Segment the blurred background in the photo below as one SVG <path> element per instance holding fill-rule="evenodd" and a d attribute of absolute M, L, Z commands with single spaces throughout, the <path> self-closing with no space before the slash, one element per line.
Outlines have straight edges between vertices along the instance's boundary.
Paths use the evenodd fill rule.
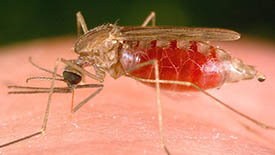
<path fill-rule="evenodd" d="M 70 35 L 76 35 L 76 22 L 75 13 L 80 10 L 85 17 L 88 27 L 91 28 L 108 22 L 113 23 L 117 20 L 119 25 L 140 25 L 148 14 L 153 10 L 157 13 L 157 25 L 170 25 L 181 26 L 204 27 L 218 27 L 232 29 L 239 32 L 244 36 L 249 36 L 275 41 L 275 0 L 213 0 L 209 1 L 203 0 L 160 0 L 156 1 L 152 0 L 145 1 L 141 0 L 102 0 L 94 1 L 84 0 L 72 1 L 50 0 L 35 0 L 21 1 L 7 0 L 1 2 L 0 11 L 0 46 L 2 46 L 18 42 L 40 38 Z"/>

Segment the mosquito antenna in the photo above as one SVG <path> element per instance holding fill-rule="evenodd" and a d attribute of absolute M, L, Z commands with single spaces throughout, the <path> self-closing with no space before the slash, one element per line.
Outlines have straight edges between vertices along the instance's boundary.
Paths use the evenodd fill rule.
<path fill-rule="evenodd" d="M 52 80 L 52 78 L 50 77 L 30 77 L 26 79 L 26 83 L 27 83 L 31 80 Z M 56 79 L 54 80 L 61 81 L 65 82 L 65 80 L 63 79 Z"/>
<path fill-rule="evenodd" d="M 29 61 L 32 65 L 38 69 L 46 72 L 49 73 L 53 74 L 53 71 L 51 71 L 42 67 L 39 66 L 32 61 L 32 57 L 29 57 Z M 56 73 L 56 76 L 60 77 L 64 77 L 60 75 Z"/>

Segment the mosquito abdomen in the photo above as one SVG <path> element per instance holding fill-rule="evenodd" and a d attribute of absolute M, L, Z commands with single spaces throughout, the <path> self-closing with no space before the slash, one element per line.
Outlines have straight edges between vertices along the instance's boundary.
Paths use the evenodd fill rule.
<path fill-rule="evenodd" d="M 223 61 L 219 59 L 216 53 L 216 49 L 212 46 L 202 43 L 194 41 L 177 41 L 152 41 L 147 45 L 143 42 L 131 43 L 131 46 L 121 49 L 121 56 L 120 61 L 125 70 L 140 63 L 142 63 L 154 59 L 158 60 L 160 79 L 164 80 L 177 81 L 188 81 L 193 83 L 204 89 L 214 88 L 220 86 L 224 83 L 226 74 Z M 153 65 L 149 65 L 133 71 L 130 74 L 135 77 L 147 79 L 155 79 L 154 69 Z M 183 85 L 167 84 L 161 84 L 161 88 L 172 90 L 180 91 L 185 90 L 194 90 L 193 88 L 187 87 Z M 153 86 L 155 84 L 150 83 L 145 83 L 147 84 Z"/>

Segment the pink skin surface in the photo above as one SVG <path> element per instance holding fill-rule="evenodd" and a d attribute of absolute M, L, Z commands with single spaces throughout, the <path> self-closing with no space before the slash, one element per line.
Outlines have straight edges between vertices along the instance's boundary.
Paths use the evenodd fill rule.
<path fill-rule="evenodd" d="M 158 126 L 156 96 L 155 90 L 125 76 L 115 80 L 107 76 L 104 83 L 104 88 L 102 92 L 89 102 L 70 118 L 71 94 L 54 94 L 52 101 L 46 133 L 35 137 L 0 149 L 0 154 L 26 154 L 30 155 L 41 154 L 111 154 L 115 155 L 128 154 L 157 154 L 166 154 L 161 147 Z M 264 130 L 231 112 L 215 104 L 215 102 L 199 92 L 178 94 L 162 91 L 161 100 L 163 107 L 163 114 L 164 130 L 168 147 L 173 154 L 275 154 L 275 131 Z M 9 85 L 21 85 L 50 87 L 50 81 L 33 80 L 26 84 L 25 79 L 32 76 L 52 76 L 35 68 L 28 61 L 28 57 L 32 56 L 34 62 L 53 71 L 56 58 L 61 57 L 68 59 L 73 59 L 77 56 L 73 51 L 73 38 L 59 38 L 49 40 L 39 40 L 0 48 L 0 82 L 0 94 L 1 98 L 0 105 L 0 144 L 5 143 L 40 130 L 47 102 L 48 94 L 24 95 L 7 95 Z M 275 45 L 255 40 L 243 39 L 239 41 L 216 44 L 250 64 L 257 66 L 257 69 L 266 74 L 267 79 L 264 83 L 260 83 L 255 80 L 243 81 L 238 83 L 225 85 L 218 89 L 208 90 L 211 94 L 240 111 L 250 116 L 266 123 L 275 125 L 274 101 L 275 65 Z M 75 104 L 79 102 L 93 91 L 84 89 L 76 91 Z M 60 74 L 64 65 L 60 65 L 58 70 Z M 60 87 L 65 85 L 61 82 L 56 82 Z M 87 78 L 87 82 L 98 83 Z M 248 130 L 244 125 L 250 126 Z"/>

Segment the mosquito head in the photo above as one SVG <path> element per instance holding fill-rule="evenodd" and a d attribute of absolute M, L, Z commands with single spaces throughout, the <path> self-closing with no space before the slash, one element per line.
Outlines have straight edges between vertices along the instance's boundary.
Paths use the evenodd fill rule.
<path fill-rule="evenodd" d="M 259 82 L 264 82 L 266 78 L 265 75 L 259 72 L 256 74 L 256 76 Z"/>
<path fill-rule="evenodd" d="M 64 80 L 67 84 L 69 87 L 73 87 L 81 82 L 82 78 L 82 74 L 78 71 L 69 66 L 65 67 L 65 68 L 63 72 L 63 76 Z"/>

